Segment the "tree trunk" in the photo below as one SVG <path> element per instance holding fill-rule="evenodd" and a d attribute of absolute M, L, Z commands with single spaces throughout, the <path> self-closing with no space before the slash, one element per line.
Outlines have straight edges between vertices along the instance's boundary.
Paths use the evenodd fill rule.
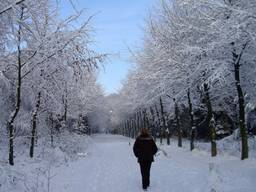
<path fill-rule="evenodd" d="M 62 96 L 62 101 L 64 108 L 64 112 L 62 116 L 61 117 L 60 122 L 61 120 L 61 124 L 60 128 L 64 128 L 61 126 L 63 126 L 62 121 L 64 121 L 64 125 L 66 126 L 67 118 L 68 106 L 68 102 L 67 98 L 68 94 L 67 88 L 67 84 L 65 81 L 65 92 Z"/>
<path fill-rule="evenodd" d="M 134 126 L 135 124 L 134 129 L 134 137 L 136 138 L 138 134 L 137 132 L 138 128 L 138 123 L 137 112 L 135 112 L 134 117 Z"/>
<path fill-rule="evenodd" d="M 51 124 L 50 134 L 51 140 L 51 147 L 53 147 L 53 135 L 54 131 L 53 133 L 54 129 L 54 124 L 53 115 L 51 112 L 50 116 Z"/>
<path fill-rule="evenodd" d="M 123 123 L 121 133 L 121 135 L 125 136 L 125 123 Z"/>
<path fill-rule="evenodd" d="M 126 125 L 124 121 L 123 126 L 123 134 L 121 135 L 126 136 Z"/>
<path fill-rule="evenodd" d="M 162 136 L 160 137 L 163 138 L 163 133 L 166 132 L 167 134 L 167 145 L 170 145 L 170 143 L 169 130 L 166 131 L 167 127 L 166 126 L 166 121 L 165 116 L 164 109 L 162 101 L 162 99 L 160 96 L 160 104 L 161 114 L 162 120 L 161 133 Z"/>
<path fill-rule="evenodd" d="M 209 88 L 207 83 L 204 83 L 204 89 L 205 99 L 207 107 L 207 121 L 210 129 L 211 147 L 211 156 L 213 157 L 217 155 L 217 151 L 216 136 L 216 131 L 214 123 L 214 118 L 212 109 L 211 100 L 210 102 Z"/>
<path fill-rule="evenodd" d="M 176 123 L 178 134 L 178 147 L 182 147 L 182 133 L 180 125 L 180 121 L 179 112 L 178 104 L 175 99 L 175 97 L 173 100 L 175 104 L 175 115 Z"/>
<path fill-rule="evenodd" d="M 128 121 L 127 119 L 125 123 L 126 131 L 126 136 L 129 137 L 128 132 Z"/>
<path fill-rule="evenodd" d="M 21 90 L 22 78 L 21 74 L 22 72 L 21 53 L 21 24 L 19 24 L 18 32 L 17 47 L 18 59 L 17 74 L 17 78 L 16 97 L 16 102 L 14 111 L 10 114 L 9 120 L 7 122 L 7 129 L 9 132 L 9 163 L 10 165 L 14 165 L 14 145 L 13 147 L 14 139 L 14 128 L 13 124 L 20 110 L 21 102 Z M 24 8 L 23 7 L 21 8 L 20 21 L 23 19 Z"/>
<path fill-rule="evenodd" d="M 144 123 L 144 127 L 148 129 L 149 129 L 149 122 L 146 108 L 144 111 L 143 109 L 143 117 L 144 121 L 143 119 Z"/>
<path fill-rule="evenodd" d="M 190 94 L 190 90 L 189 88 L 187 92 L 188 102 L 189 109 L 190 121 L 190 150 L 192 151 L 194 148 L 195 132 L 194 120 L 193 111 L 191 99 Z"/>
<path fill-rule="evenodd" d="M 13 130 L 14 132 L 13 124 L 10 120 L 10 123 L 8 120 L 7 125 L 7 127 L 9 131 L 9 163 L 10 165 L 14 165 L 14 152 L 13 143 L 14 137 Z"/>
<path fill-rule="evenodd" d="M 161 122 L 159 112 L 156 104 L 155 107 L 158 123 L 157 121 L 157 129 L 159 132 L 158 131 L 160 138 L 160 142 L 162 145 L 162 136 L 160 132 L 161 132 L 161 130 L 160 126 L 161 128 L 160 123 Z"/>
<path fill-rule="evenodd" d="M 40 106 L 41 92 L 39 92 L 37 98 L 36 106 L 34 112 L 32 114 L 32 135 L 31 140 L 30 153 L 30 157 L 33 158 L 34 152 L 34 147 L 36 134 L 37 126 L 37 119 L 38 111 Z"/>
<path fill-rule="evenodd" d="M 126 123 L 127 133 L 127 137 L 129 137 L 129 121 L 127 119 Z"/>
<path fill-rule="evenodd" d="M 143 118 L 143 128 L 147 128 L 146 121 L 146 111 L 144 110 L 142 110 Z"/>
<path fill-rule="evenodd" d="M 140 130 L 139 131 L 143 128 L 143 124 L 142 111 L 140 109 L 139 113 L 139 117 L 140 121 L 139 120 L 140 124 Z"/>
<path fill-rule="evenodd" d="M 241 160 L 247 159 L 249 157 L 248 140 L 248 133 L 245 121 L 245 103 L 243 91 L 241 86 L 240 75 L 240 61 L 243 54 L 243 52 L 246 47 L 248 43 L 249 42 L 245 43 L 239 55 L 238 54 L 237 55 L 235 50 L 231 53 L 233 53 L 234 73 L 235 77 L 236 89 L 238 94 L 239 112 L 239 123 L 241 138 L 241 149 L 242 147 L 241 154 Z"/>
<path fill-rule="evenodd" d="M 154 111 L 152 107 L 150 107 L 151 119 L 151 123 L 150 124 L 152 135 L 154 139 L 154 141 L 156 141 L 155 126 L 155 116 Z"/>
<path fill-rule="evenodd" d="M 132 138 L 136 138 L 136 134 L 135 131 L 136 127 L 136 123 L 135 119 L 132 118 L 131 122 L 132 120 Z"/>
<path fill-rule="evenodd" d="M 140 128 L 140 121 L 139 117 L 139 113 L 137 110 L 136 115 L 137 126 L 136 129 L 136 135 L 138 136 Z"/>
<path fill-rule="evenodd" d="M 128 122 L 128 137 L 132 138 L 131 137 L 131 126 L 130 119 L 126 122 Z"/>

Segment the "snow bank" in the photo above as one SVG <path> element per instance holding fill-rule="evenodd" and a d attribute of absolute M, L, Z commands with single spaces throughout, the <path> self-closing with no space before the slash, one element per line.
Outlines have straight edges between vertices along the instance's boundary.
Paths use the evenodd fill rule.
<path fill-rule="evenodd" d="M 29 138 L 24 138 L 19 137 L 15 139 L 15 166 L 9 166 L 8 161 L 8 152 L 6 148 L 1 148 L 0 151 L 1 156 L 0 157 L 0 191 L 3 192 L 33 192 L 41 192 L 48 191 L 48 188 L 51 183 L 52 178 L 56 176 L 55 169 L 62 166 L 64 167 L 68 166 L 69 162 L 73 161 L 80 157 L 79 154 L 85 154 L 92 142 L 90 137 L 83 135 L 74 134 L 74 133 L 65 132 L 54 138 L 53 148 L 51 145 L 50 138 L 42 137 L 44 138 L 39 138 L 38 142 L 35 148 L 35 156 L 31 159 L 29 156 Z M 1 146 L 7 146 L 5 145 L 1 144 Z"/>
<path fill-rule="evenodd" d="M 217 142 L 217 150 L 218 154 L 220 154 L 224 156 L 227 155 L 235 156 L 236 157 L 240 157 L 241 155 L 241 140 L 236 138 L 236 136 L 235 135 L 231 135 L 218 141 Z M 256 148 L 256 138 L 254 137 L 250 137 L 248 138 L 249 152 L 249 157 L 252 158 L 256 158 L 256 152 L 255 154 Z M 200 150 L 206 151 L 210 153 L 211 148 L 210 143 L 196 142 L 196 147 L 199 151 Z"/>
<path fill-rule="evenodd" d="M 173 184 L 169 186 L 170 191 L 176 191 L 174 192 L 183 191 L 206 192 L 255 192 L 256 163 L 255 149 L 255 140 L 253 137 L 249 138 L 250 152 L 250 158 L 246 160 L 240 160 L 240 142 L 234 136 L 230 136 L 218 141 L 218 154 L 215 158 L 211 157 L 210 148 L 210 143 L 196 142 L 196 147 L 191 153 L 188 140 L 183 140 L 183 148 L 176 147 L 178 143 L 176 139 L 172 139 L 171 145 L 167 146 L 165 141 L 163 145 L 158 144 L 161 150 L 156 157 L 156 163 L 162 164 L 166 163 L 165 167 L 169 166 L 171 168 L 165 168 L 171 172 L 173 172 L 174 177 L 170 177 L 170 181 L 167 181 L 165 185 L 167 186 L 169 182 L 173 182 Z M 176 186 L 176 182 L 179 182 L 183 184 Z M 168 154 L 164 155 L 163 151 Z M 164 175 L 168 173 L 160 173 Z"/>
<path fill-rule="evenodd" d="M 234 134 L 217 141 L 217 151 L 218 155 L 225 156 L 232 156 L 240 158 L 241 154 L 241 141 L 242 140 L 238 139 Z M 210 154 L 211 152 L 211 142 L 195 141 L 195 147 L 194 151 L 196 151 L 199 153 L 206 154 Z M 248 138 L 249 152 L 249 158 L 251 158 L 256 159 L 256 152 L 255 154 L 256 148 L 256 137 L 251 136 Z M 190 141 L 186 139 L 182 140 L 183 149 L 190 151 Z M 177 146 L 178 142 L 176 138 L 171 138 L 171 142 L 170 145 L 173 146 Z M 162 145 L 160 145 L 159 141 L 157 141 L 159 146 L 162 148 L 161 146 L 165 146 L 166 144 L 166 140 L 164 139 Z"/>

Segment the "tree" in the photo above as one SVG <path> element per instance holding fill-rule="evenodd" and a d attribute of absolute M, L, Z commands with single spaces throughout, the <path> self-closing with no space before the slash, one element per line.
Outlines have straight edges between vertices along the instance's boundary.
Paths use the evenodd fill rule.
<path fill-rule="evenodd" d="M 17 39 L 17 57 L 18 61 L 17 68 L 17 75 L 16 94 L 16 103 L 14 111 L 10 114 L 9 120 L 7 122 L 7 130 L 9 130 L 9 163 L 10 165 L 14 165 L 14 146 L 13 142 L 14 138 L 14 129 L 13 124 L 20 110 L 21 102 L 21 88 L 22 70 L 21 51 L 21 33 L 22 27 L 20 23 L 18 24 Z M 21 7 L 21 10 L 19 20 L 22 21 L 24 16 L 24 7 Z"/>
<path fill-rule="evenodd" d="M 180 125 L 180 119 L 179 110 L 178 103 L 177 103 L 175 98 L 173 99 L 175 106 L 175 114 L 176 126 L 178 134 L 178 147 L 182 147 L 182 131 Z"/>
<path fill-rule="evenodd" d="M 161 120 L 160 131 L 160 142 L 162 145 L 162 141 L 165 131 L 166 133 L 166 122 L 164 108 L 161 96 L 159 99 L 160 103 Z M 170 140 L 168 139 L 170 139 L 168 136 L 167 141 L 168 146 L 170 144 Z"/>
<path fill-rule="evenodd" d="M 32 159 L 34 155 L 34 151 L 35 139 L 36 135 L 37 121 L 38 109 L 39 111 L 41 96 L 41 92 L 39 92 L 37 98 L 36 106 L 35 109 L 32 114 L 32 128 L 31 139 L 30 152 L 29 154 Z"/>
<path fill-rule="evenodd" d="M 187 90 L 188 104 L 189 108 L 190 122 L 190 129 L 191 127 L 190 134 L 190 150 L 192 151 L 194 148 L 195 132 L 194 119 L 192 104 L 190 94 L 190 89 Z"/>
<path fill-rule="evenodd" d="M 212 157 L 216 156 L 217 154 L 217 150 L 216 135 L 215 122 L 212 107 L 211 101 L 209 93 L 209 87 L 207 83 L 204 83 L 203 87 L 205 100 L 207 108 L 207 120 L 210 131 L 211 147 L 211 153 Z"/>
<path fill-rule="evenodd" d="M 232 53 L 233 55 L 233 62 L 236 88 L 237 89 L 239 108 L 239 121 L 240 131 L 242 143 L 241 159 L 243 160 L 248 158 L 248 138 L 247 134 L 248 134 L 245 121 L 245 101 L 243 91 L 241 84 L 240 75 L 240 69 L 241 63 L 240 65 L 241 58 L 246 47 L 248 43 L 248 42 L 244 44 L 240 53 L 238 54 L 235 49 L 234 49 Z M 231 44 L 234 46 L 234 43 Z"/>

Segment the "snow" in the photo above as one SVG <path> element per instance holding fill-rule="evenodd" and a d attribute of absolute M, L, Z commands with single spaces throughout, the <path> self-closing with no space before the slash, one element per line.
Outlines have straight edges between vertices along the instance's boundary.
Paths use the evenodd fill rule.
<path fill-rule="evenodd" d="M 27 152 L 22 151 L 16 155 L 26 154 L 21 157 L 17 157 L 15 166 L 11 167 L 7 165 L 0 168 L 0 192 L 7 192 L 29 191 L 48 192 L 100 192 L 104 191 L 113 192 L 138 192 L 142 191 L 140 170 L 136 159 L 133 154 L 132 148 L 134 140 L 129 138 L 117 135 L 96 134 L 91 137 L 76 135 L 62 135 L 62 142 L 55 142 L 55 148 L 51 149 L 46 145 L 44 151 L 44 158 L 41 154 L 32 160 L 27 157 Z M 256 175 L 256 158 L 251 158 L 247 160 L 241 161 L 238 156 L 228 154 L 224 152 L 212 159 L 208 150 L 202 150 L 203 143 L 197 144 L 198 149 L 195 149 L 192 153 L 189 149 L 189 142 L 184 139 L 183 148 L 178 148 L 176 139 L 172 139 L 171 146 L 157 144 L 160 149 L 155 158 L 151 171 L 151 185 L 148 191 L 155 192 L 211 192 L 215 191 L 220 192 L 254 192 L 256 185 L 255 181 Z M 221 143 L 230 142 L 235 142 L 231 138 L 227 138 Z M 205 143 L 205 148 L 209 147 Z M 39 152 L 38 147 L 35 151 Z M 62 147 L 58 147 L 60 143 Z"/>
<path fill-rule="evenodd" d="M 254 192 L 256 185 L 254 181 L 256 177 L 256 161 L 253 159 L 242 161 L 238 158 L 233 156 L 222 156 L 212 159 L 208 152 L 196 150 L 191 152 L 187 149 L 178 148 L 174 145 L 170 146 L 163 145 L 160 152 L 157 155 L 151 169 L 151 185 L 149 191 L 156 192 L 205 192 L 213 190 L 224 192 Z M 51 191 L 72 192 L 80 192 L 81 188 L 85 192 L 99 192 L 103 191 L 118 192 L 122 191 L 129 192 L 136 192 L 142 191 L 141 186 L 141 177 L 138 163 L 132 152 L 133 140 L 121 136 L 105 135 L 94 135 L 93 138 L 94 143 L 85 158 L 81 158 L 67 167 L 61 167 L 55 170 L 58 174 L 53 178 Z M 166 152 L 168 155 L 167 157 L 162 151 Z"/>
<path fill-rule="evenodd" d="M 0 147 L 0 192 L 46 192 L 48 184 L 48 178 L 55 176 L 56 173 L 54 169 L 58 167 L 64 167 L 70 163 L 75 161 L 80 157 L 76 154 L 84 153 L 90 145 L 91 141 L 90 137 L 67 132 L 64 132 L 57 136 L 54 137 L 54 147 L 51 147 L 50 137 L 43 137 L 39 138 L 38 142 L 35 148 L 35 156 L 32 160 L 29 155 L 30 138 L 26 139 L 22 137 L 16 137 L 14 141 L 15 157 L 14 161 L 16 165 L 12 166 L 8 166 L 8 148 L 4 147 Z M 6 146 L 2 144 L 7 142 L 5 139 L 0 141 L 1 146 Z"/>

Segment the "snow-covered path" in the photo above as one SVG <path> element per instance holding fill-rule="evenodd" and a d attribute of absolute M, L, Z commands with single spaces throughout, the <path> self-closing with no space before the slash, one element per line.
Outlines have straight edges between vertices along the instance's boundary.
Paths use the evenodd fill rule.
<path fill-rule="evenodd" d="M 214 160 L 213 167 L 213 171 L 209 172 L 210 163 L 211 159 L 208 154 L 202 152 L 196 151 L 192 153 L 185 149 L 181 149 L 174 146 L 169 147 L 162 146 L 170 156 L 166 157 L 161 154 L 157 156 L 155 161 L 152 165 L 151 174 L 151 186 L 148 191 L 157 192 L 204 192 L 211 191 L 211 187 L 217 191 L 230 192 L 254 192 L 256 187 L 255 181 L 256 175 L 256 164 L 254 160 L 250 160 L 242 162 L 238 159 L 234 157 L 220 157 Z M 57 174 L 51 181 L 51 191 L 56 192 L 138 192 L 142 191 L 141 186 L 141 178 L 138 164 L 132 152 L 133 140 L 129 146 L 129 139 L 121 136 L 105 135 L 93 135 L 94 144 L 90 148 L 88 155 L 72 163 L 67 167 L 54 170 Z"/>

